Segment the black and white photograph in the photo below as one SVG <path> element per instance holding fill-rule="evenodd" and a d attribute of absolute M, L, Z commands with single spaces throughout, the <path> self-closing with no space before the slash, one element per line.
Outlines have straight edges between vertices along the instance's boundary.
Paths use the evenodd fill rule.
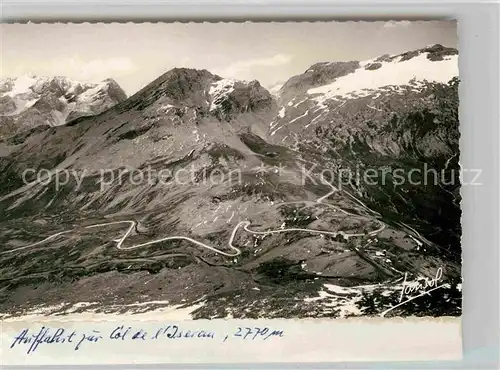
<path fill-rule="evenodd" d="M 31 320 L 43 317 L 71 319 L 118 317 L 138 317 L 151 320 L 310 319 L 350 320 L 354 318 L 461 317 L 462 311 L 461 186 L 480 182 L 480 171 L 460 167 L 459 78 L 457 21 L 394 21 L 161 23 L 41 23 L 1 25 L 0 116 L 0 317 L 4 320 Z"/>

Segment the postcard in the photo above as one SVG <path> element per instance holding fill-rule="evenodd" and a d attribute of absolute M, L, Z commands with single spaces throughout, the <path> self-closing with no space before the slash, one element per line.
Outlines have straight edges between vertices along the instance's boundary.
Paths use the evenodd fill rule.
<path fill-rule="evenodd" d="M 461 196 L 458 46 L 456 21 L 398 21 L 155 23 L 50 23 L 1 25 L 0 139 L 0 365 L 145 364 L 442 360 L 461 359 Z"/>

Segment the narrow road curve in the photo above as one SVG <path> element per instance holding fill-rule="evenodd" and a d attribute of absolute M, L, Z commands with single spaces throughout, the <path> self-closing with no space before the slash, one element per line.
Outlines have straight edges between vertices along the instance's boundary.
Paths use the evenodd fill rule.
<path fill-rule="evenodd" d="M 265 235 L 296 231 L 330 235 L 334 236 L 341 235 L 347 239 L 351 237 L 374 236 L 385 228 L 385 224 L 379 221 L 381 225 L 378 229 L 367 233 L 347 233 L 340 231 L 335 232 L 323 230 L 295 228 L 261 231 L 253 230 L 249 229 L 251 221 L 241 221 L 234 227 L 228 242 L 228 245 L 232 252 L 232 254 L 186 236 L 174 236 L 157 239 L 141 244 L 137 244 L 127 247 L 123 247 L 124 242 L 138 224 L 133 220 L 125 220 L 96 224 L 84 227 L 84 229 L 90 229 L 119 224 L 129 224 L 130 226 L 121 238 L 113 240 L 116 244 L 116 248 L 120 250 L 132 250 L 154 244 L 170 240 L 186 240 L 196 245 L 210 250 L 216 253 L 229 257 L 235 257 L 241 254 L 241 250 L 233 245 L 234 237 L 241 226 L 246 232 L 258 235 Z M 331 184 L 322 178 L 323 182 L 333 188 L 330 192 L 316 200 L 316 202 L 307 201 L 303 201 L 284 203 L 282 205 L 287 204 L 300 203 L 317 205 L 321 204 L 343 212 L 350 215 L 357 216 L 349 213 L 336 206 L 322 202 L 338 190 Z M 37 246 L 65 234 L 75 231 L 76 229 L 66 231 L 58 232 L 38 242 L 25 246 L 5 251 L 0 254 L 7 254 Z"/>
<path fill-rule="evenodd" d="M 378 229 L 370 232 L 366 234 L 364 233 L 346 233 L 341 231 L 335 232 L 320 230 L 310 229 L 294 228 L 284 229 L 265 231 L 258 231 L 249 229 L 250 221 L 241 221 L 237 226 L 243 225 L 244 230 L 250 233 L 261 235 L 265 235 L 278 233 L 295 231 L 322 234 L 330 235 L 334 236 L 341 235 L 347 239 L 353 237 L 371 236 L 375 235 L 384 229 L 386 225 L 383 225 Z"/>

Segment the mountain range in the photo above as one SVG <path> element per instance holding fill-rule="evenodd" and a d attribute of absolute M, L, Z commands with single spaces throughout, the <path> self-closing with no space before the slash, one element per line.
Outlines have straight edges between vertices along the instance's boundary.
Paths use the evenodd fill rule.
<path fill-rule="evenodd" d="M 123 308 L 138 302 L 166 302 L 173 305 L 197 306 L 192 318 L 337 317 L 380 314 L 400 301 L 400 280 L 407 275 L 415 280 L 435 277 L 437 269 L 444 272 L 442 293 L 414 300 L 394 311 L 401 315 L 460 315 L 461 279 L 458 89 L 458 51 L 438 45 L 431 46 L 397 55 L 385 55 L 366 61 L 320 62 L 288 80 L 273 95 L 258 82 L 227 79 L 204 70 L 174 68 L 128 98 L 112 79 L 94 86 L 70 83 L 65 79 L 39 79 L 33 84 L 14 79 L 0 85 L 3 135 L 0 144 L 0 230 L 0 311 L 15 315 L 41 305 L 55 305 L 62 311 L 86 301 L 80 310 Z M 393 173 L 425 168 L 446 175 L 428 183 L 418 171 L 412 181 L 400 182 Z M 351 175 L 371 169 L 385 170 L 384 180 L 369 183 Z M 53 182 L 57 173 L 70 173 L 63 185 Z M 159 303 L 152 303 L 140 309 L 155 309 Z M 178 173 L 190 175 L 179 182 Z M 146 172 L 154 177 L 143 180 Z M 45 173 L 43 181 L 35 175 Z M 166 177 L 157 177 L 163 169 Z"/>
<path fill-rule="evenodd" d="M 40 77 L 28 75 L 15 78 L 8 78 L 0 80 L 0 138 L 11 136 L 19 132 L 32 129 L 63 125 L 72 120 L 82 116 L 91 116 L 101 113 L 116 104 L 127 99 L 127 95 L 113 79 L 107 79 L 97 84 L 77 82 L 62 76 L 50 77 Z"/>

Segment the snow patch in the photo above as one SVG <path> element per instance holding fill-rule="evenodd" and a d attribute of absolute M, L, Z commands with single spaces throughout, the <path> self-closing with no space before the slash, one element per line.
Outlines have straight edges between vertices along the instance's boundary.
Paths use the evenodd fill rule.
<path fill-rule="evenodd" d="M 275 136 L 273 135 L 285 126 L 281 126 L 277 128 L 271 132 L 270 136 Z"/>
<path fill-rule="evenodd" d="M 0 314 L 0 318 L 6 322 L 21 322 L 29 320 L 45 320 L 53 318 L 55 314 L 69 321 L 109 320 L 118 317 L 125 319 L 130 318 L 144 320 L 192 320 L 191 313 L 203 306 L 205 302 L 202 302 L 185 307 L 182 305 L 169 305 L 169 301 L 150 301 L 146 302 L 140 302 L 124 305 L 116 305 L 102 306 L 93 302 L 83 302 L 77 303 L 66 308 L 67 304 L 64 303 L 52 306 L 40 306 L 26 312 L 19 316 L 15 316 L 7 314 Z M 84 312 L 78 313 L 74 312 L 81 308 L 85 308 Z M 164 306 L 159 308 L 153 306 Z M 97 305 L 97 309 L 92 307 Z M 125 308 L 126 312 L 123 312 Z"/>
<path fill-rule="evenodd" d="M 307 101 L 307 97 L 306 99 L 304 99 L 295 104 L 294 107 L 296 107 L 296 108 L 306 101 Z"/>
<path fill-rule="evenodd" d="M 219 108 L 221 103 L 230 93 L 234 91 L 234 86 L 237 80 L 231 79 L 222 79 L 212 84 L 209 91 L 209 95 L 211 96 L 211 102 L 209 110 L 213 111 Z"/>
<path fill-rule="evenodd" d="M 279 112 L 279 117 L 283 118 L 285 115 L 285 107 L 282 107 L 280 111 Z"/>
<path fill-rule="evenodd" d="M 308 109 L 304 114 L 293 119 L 288 123 L 292 123 L 308 115 L 309 111 Z"/>

